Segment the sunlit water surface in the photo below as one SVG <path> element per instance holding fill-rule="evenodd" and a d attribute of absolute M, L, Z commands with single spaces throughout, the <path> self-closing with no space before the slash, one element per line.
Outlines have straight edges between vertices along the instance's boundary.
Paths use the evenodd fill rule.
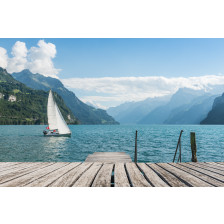
<path fill-rule="evenodd" d="M 95 152 L 120 151 L 128 153 L 133 160 L 135 140 L 135 130 L 138 130 L 138 162 L 172 162 L 181 128 L 184 130 L 182 137 L 182 161 L 186 162 L 191 160 L 190 138 L 190 131 L 196 132 L 197 152 L 198 161 L 224 161 L 224 126 L 212 125 L 148 125 L 76 125 L 69 126 L 72 132 L 71 138 L 67 137 L 44 137 L 42 133 L 46 126 L 6 126 L 2 125 L 0 128 L 0 162 L 13 161 L 29 162 L 42 161 L 66 161 L 70 162 L 77 161 L 84 161 L 88 154 Z"/>

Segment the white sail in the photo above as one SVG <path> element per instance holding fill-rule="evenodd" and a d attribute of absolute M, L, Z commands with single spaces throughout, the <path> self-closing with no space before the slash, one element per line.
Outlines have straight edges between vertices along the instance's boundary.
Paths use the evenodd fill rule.
<path fill-rule="evenodd" d="M 71 132 L 60 111 L 56 103 L 55 104 L 56 114 L 57 122 L 58 130 L 59 134 L 70 134 Z"/>
<path fill-rule="evenodd" d="M 48 119 L 49 129 L 52 130 L 59 128 L 57 126 L 56 110 L 55 107 L 55 103 L 53 97 L 52 91 L 50 89 L 48 100 L 47 113 Z"/>
<path fill-rule="evenodd" d="M 54 100 L 53 95 L 51 90 L 50 89 L 48 100 L 48 104 L 47 111 L 48 119 L 49 129 L 52 130 L 58 129 L 59 134 L 70 134 L 71 132 L 66 123 L 57 105 Z"/>

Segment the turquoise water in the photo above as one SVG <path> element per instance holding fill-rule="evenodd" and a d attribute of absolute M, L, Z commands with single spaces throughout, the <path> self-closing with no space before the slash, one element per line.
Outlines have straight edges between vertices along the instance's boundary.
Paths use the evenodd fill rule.
<path fill-rule="evenodd" d="M 120 125 L 75 125 L 77 126 L 70 126 L 72 133 L 72 138 L 62 137 L 45 137 L 41 134 L 46 126 L 0 126 L 0 161 L 19 161 L 23 162 L 28 161 L 32 162 L 37 161 L 84 161 L 88 154 L 95 152 L 106 151 L 123 151 L 129 154 L 133 160 L 135 140 L 135 130 L 138 130 L 138 162 L 170 162 L 172 161 L 181 128 L 183 129 L 182 140 L 182 161 L 186 162 L 191 160 L 190 140 L 190 131 L 196 132 L 197 152 L 198 161 L 224 161 L 224 126 L 210 125 L 211 126 L 189 125 L 153 125 L 149 126 L 143 125 L 134 125 L 130 126 Z"/>

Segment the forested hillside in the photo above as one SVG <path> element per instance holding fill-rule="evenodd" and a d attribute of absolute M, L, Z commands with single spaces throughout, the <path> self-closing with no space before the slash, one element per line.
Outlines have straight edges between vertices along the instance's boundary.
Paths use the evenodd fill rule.
<path fill-rule="evenodd" d="M 4 69 L 0 68 L 0 124 L 47 124 L 47 106 L 48 92 L 40 90 L 34 90 L 30 88 L 16 80 Z M 58 94 L 54 93 L 54 97 L 57 104 L 61 112 L 67 123 L 73 124 L 77 124 L 79 122 L 74 116 L 70 109 L 65 105 L 63 100 Z"/>

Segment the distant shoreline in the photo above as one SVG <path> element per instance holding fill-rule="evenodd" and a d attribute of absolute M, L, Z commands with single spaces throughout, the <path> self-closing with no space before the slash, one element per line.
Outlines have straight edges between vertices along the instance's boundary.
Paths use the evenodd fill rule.
<path fill-rule="evenodd" d="M 25 126 L 36 125 L 34 126 L 43 125 L 49 125 L 47 124 L 0 124 L 0 126 L 8 126 L 6 125 L 15 126 Z M 119 124 L 67 124 L 70 125 L 83 125 L 81 126 L 86 125 L 103 125 L 101 126 L 106 125 L 112 125 L 110 126 L 115 125 L 121 125 Z"/>

